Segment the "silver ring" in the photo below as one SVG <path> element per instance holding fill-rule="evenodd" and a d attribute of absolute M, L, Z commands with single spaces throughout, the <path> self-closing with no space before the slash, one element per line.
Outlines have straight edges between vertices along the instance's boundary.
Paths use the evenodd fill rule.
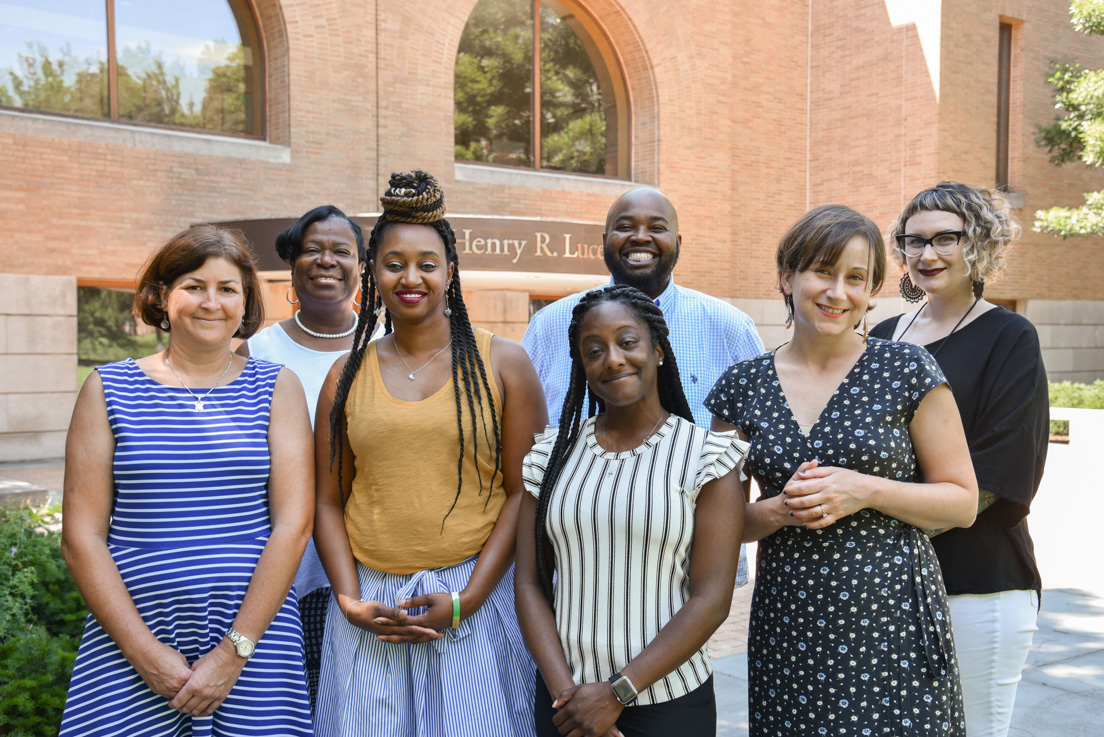
<path fill-rule="evenodd" d="M 826 518 L 829 516 L 828 515 L 824 510 L 824 509 L 823 505 L 817 505 L 821 507 L 822 513 L 822 518 Z"/>

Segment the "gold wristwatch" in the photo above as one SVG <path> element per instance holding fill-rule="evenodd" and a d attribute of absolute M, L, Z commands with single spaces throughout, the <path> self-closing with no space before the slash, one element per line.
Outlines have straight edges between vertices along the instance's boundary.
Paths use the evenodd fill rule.
<path fill-rule="evenodd" d="M 251 640 L 232 628 L 226 633 L 227 638 L 234 644 L 238 656 L 248 659 L 251 658 L 255 651 L 255 643 Z"/>

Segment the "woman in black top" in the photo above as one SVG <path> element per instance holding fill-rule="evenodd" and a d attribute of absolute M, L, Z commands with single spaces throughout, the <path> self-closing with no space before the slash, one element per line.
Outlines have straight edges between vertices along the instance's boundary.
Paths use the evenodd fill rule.
<path fill-rule="evenodd" d="M 1006 248 L 1020 234 L 1006 199 L 999 194 L 948 181 L 917 194 L 891 228 L 899 261 L 908 269 L 901 283 L 903 296 L 929 299 L 918 311 L 883 321 L 870 335 L 926 346 L 945 373 L 959 408 L 979 487 L 978 517 L 972 527 L 931 531 L 951 604 L 952 623 L 963 688 L 969 736 L 1007 735 L 1019 677 L 1035 630 L 1041 583 L 1025 518 L 1043 473 L 1048 444 L 1049 408 L 1048 387 L 1037 334 L 1030 321 L 982 299 L 983 284 L 1002 269 Z"/>

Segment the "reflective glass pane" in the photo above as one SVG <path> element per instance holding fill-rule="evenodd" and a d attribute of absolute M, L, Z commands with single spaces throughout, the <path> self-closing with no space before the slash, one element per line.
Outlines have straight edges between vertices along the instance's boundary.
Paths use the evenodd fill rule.
<path fill-rule="evenodd" d="M 0 105 L 96 117 L 108 116 L 106 8 L 104 0 L 7 0 L 0 3 Z"/>
<path fill-rule="evenodd" d="M 226 0 L 191 0 L 186 3 L 168 3 L 157 0 L 115 0 L 119 113 L 120 119 L 248 134 L 258 134 L 252 103 L 252 69 L 257 51 L 243 43 L 237 20 Z"/>
<path fill-rule="evenodd" d="M 533 166 L 531 145 L 532 123 L 533 36 L 530 0 L 481 0 L 472 11 L 460 42 L 455 69 L 455 159 L 519 166 Z"/>
<path fill-rule="evenodd" d="M 542 2 L 540 51 L 541 77 L 541 167 L 582 173 L 611 174 L 616 172 L 615 160 L 612 171 L 607 172 L 607 113 L 605 96 L 595 66 L 595 60 L 601 68 L 600 56 L 579 21 L 564 8 L 552 2 Z"/>

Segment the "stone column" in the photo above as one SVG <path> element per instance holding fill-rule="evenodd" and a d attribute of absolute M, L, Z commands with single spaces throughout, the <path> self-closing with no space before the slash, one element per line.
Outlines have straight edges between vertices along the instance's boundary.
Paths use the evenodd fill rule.
<path fill-rule="evenodd" d="M 65 437 L 77 393 L 77 286 L 75 277 L 0 274 L 0 462 L 61 458 L 64 454 Z"/>

